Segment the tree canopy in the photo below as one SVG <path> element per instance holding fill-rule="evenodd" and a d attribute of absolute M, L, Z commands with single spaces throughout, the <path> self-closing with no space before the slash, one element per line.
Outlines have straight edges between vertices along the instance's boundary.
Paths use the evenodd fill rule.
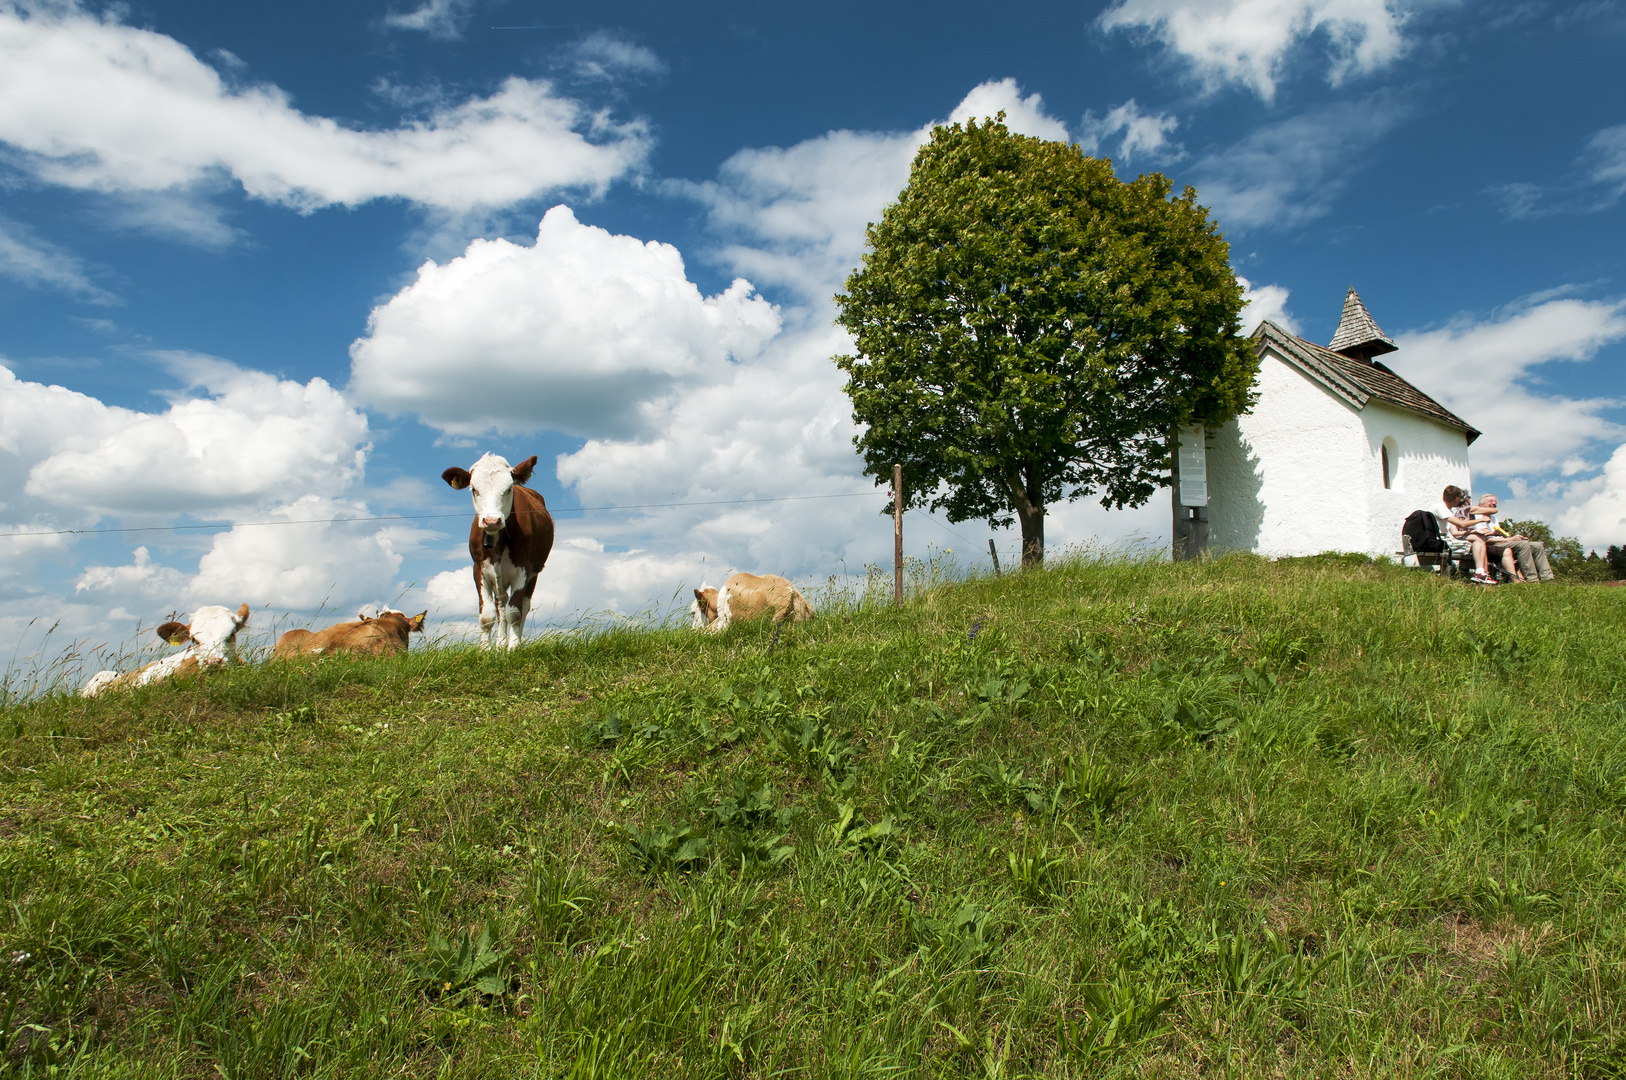
<path fill-rule="evenodd" d="M 854 337 L 855 354 L 837 357 L 861 432 L 855 439 L 870 475 L 890 477 L 893 463 L 902 463 L 908 505 L 945 509 L 951 522 L 985 518 L 998 527 L 1021 521 L 1025 565 L 1042 562 L 1045 505 L 1099 493 L 1104 506 L 1141 506 L 1170 476 L 1170 434 L 1189 423 L 1217 425 L 1249 407 L 1258 361 L 1250 345 L 1238 336 L 1242 291 L 1228 263 L 1228 246 L 1191 188 L 1172 198 L 1169 179 L 1155 172 L 1126 183 L 1115 178 L 1110 161 L 1088 157 L 1075 145 L 1011 134 L 1000 118 L 938 127 L 914 159 L 909 183 L 868 232 L 863 265 L 848 278 L 836 321 Z"/>

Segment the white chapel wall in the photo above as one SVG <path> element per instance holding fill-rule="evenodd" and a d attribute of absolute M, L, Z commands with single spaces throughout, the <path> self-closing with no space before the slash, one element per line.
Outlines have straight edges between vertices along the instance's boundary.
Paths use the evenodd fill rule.
<path fill-rule="evenodd" d="M 1360 414 L 1366 430 L 1370 466 L 1368 527 L 1364 547 L 1349 550 L 1363 550 L 1372 555 L 1393 554 L 1399 549 L 1399 531 L 1406 516 L 1415 510 L 1432 508 L 1448 484 L 1470 489 L 1469 450 L 1464 433 L 1430 421 L 1423 416 L 1372 399 Z M 1382 488 L 1382 447 L 1386 439 L 1390 441 L 1392 478 L 1389 490 Z"/>
<path fill-rule="evenodd" d="M 1367 433 L 1357 411 L 1266 348 L 1255 387 L 1258 397 L 1254 410 L 1214 431 L 1209 451 L 1209 541 L 1211 550 L 1250 550 L 1273 557 L 1365 548 L 1367 529 L 1364 466 L 1369 456 Z M 1333 492 L 1342 492 L 1336 508 Z"/>

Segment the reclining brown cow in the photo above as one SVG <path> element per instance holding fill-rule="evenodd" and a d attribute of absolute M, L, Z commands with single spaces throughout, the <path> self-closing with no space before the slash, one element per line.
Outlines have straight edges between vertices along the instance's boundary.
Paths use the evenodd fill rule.
<path fill-rule="evenodd" d="M 798 622 L 810 619 L 815 611 L 790 581 L 778 575 L 755 575 L 747 573 L 736 573 L 728 578 L 721 590 L 705 587 L 694 590 L 695 600 L 690 606 L 694 628 L 721 632 L 734 620 L 747 620 L 769 616 L 776 625 L 788 618 Z"/>
<path fill-rule="evenodd" d="M 188 646 L 185 650 L 145 665 L 136 671 L 122 674 L 112 671 L 102 671 L 92 677 L 81 691 L 83 697 L 93 697 L 106 691 L 145 686 L 161 680 L 188 676 L 208 668 L 222 667 L 239 662 L 235 648 L 235 636 L 249 621 L 250 610 L 246 602 L 234 613 L 219 605 L 210 605 L 198 608 L 190 623 L 167 622 L 156 628 L 157 635 L 168 644 Z"/>
<path fill-rule="evenodd" d="M 386 609 L 373 618 L 361 614 L 358 621 L 338 624 L 317 632 L 301 629 L 288 630 L 279 638 L 274 651 L 275 659 L 291 659 L 303 656 L 320 656 L 341 653 L 374 656 L 396 655 L 407 650 L 409 633 L 423 631 L 427 611 L 409 618 L 402 612 Z"/>

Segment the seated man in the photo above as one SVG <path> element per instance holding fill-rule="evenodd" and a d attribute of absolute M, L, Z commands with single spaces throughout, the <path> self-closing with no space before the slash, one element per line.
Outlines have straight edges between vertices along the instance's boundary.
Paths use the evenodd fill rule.
<path fill-rule="evenodd" d="M 1492 493 L 1481 497 L 1478 509 L 1478 517 L 1487 518 L 1492 531 L 1487 537 L 1489 557 L 1502 559 L 1505 567 L 1509 561 L 1517 560 L 1518 572 L 1516 576 L 1526 582 L 1550 583 L 1555 580 L 1543 542 L 1531 540 L 1521 534 L 1508 535 L 1495 524 L 1499 499 Z"/>
<path fill-rule="evenodd" d="M 1448 485 L 1442 493 L 1442 501 L 1432 510 L 1439 522 L 1441 536 L 1445 539 L 1450 555 L 1454 558 L 1463 554 L 1471 554 L 1475 567 L 1470 579 L 1477 584 L 1495 585 L 1495 579 L 1487 572 L 1488 556 L 1486 538 L 1472 531 L 1474 519 L 1459 510 L 1469 502 L 1467 493 L 1455 485 Z"/>

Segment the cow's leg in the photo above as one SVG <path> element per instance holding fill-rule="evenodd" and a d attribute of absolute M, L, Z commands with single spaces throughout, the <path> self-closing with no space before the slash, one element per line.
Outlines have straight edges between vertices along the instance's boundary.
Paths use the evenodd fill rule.
<path fill-rule="evenodd" d="M 502 608 L 498 593 L 498 586 L 495 573 L 491 569 L 487 569 L 479 576 L 480 590 L 480 606 L 481 646 L 485 650 L 492 648 L 492 630 L 501 617 Z"/>
<path fill-rule="evenodd" d="M 511 650 L 521 643 L 524 626 L 531 608 L 532 597 L 537 579 L 535 575 L 525 574 L 524 583 L 513 589 L 508 601 L 508 618 L 511 635 L 508 646 Z"/>

